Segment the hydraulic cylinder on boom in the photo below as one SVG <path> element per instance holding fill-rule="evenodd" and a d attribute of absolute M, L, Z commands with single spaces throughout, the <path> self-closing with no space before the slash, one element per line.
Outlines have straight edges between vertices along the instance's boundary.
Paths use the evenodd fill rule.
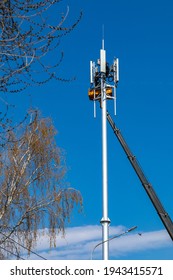
<path fill-rule="evenodd" d="M 172 240 L 173 242 L 173 223 L 167 212 L 165 210 L 161 203 L 152 186 L 148 181 L 141 168 L 136 158 L 131 152 L 120 131 L 116 126 L 115 123 L 108 112 L 107 113 L 107 119 L 115 134 L 122 147 L 128 158 L 137 175 L 141 182 L 153 205 L 155 208 L 161 220 Z"/>

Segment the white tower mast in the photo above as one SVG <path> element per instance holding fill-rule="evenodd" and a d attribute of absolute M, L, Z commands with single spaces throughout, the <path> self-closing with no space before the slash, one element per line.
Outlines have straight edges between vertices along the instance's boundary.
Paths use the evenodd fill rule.
<path fill-rule="evenodd" d="M 108 260 L 109 256 L 109 242 L 104 242 L 109 239 L 109 227 L 110 221 L 108 217 L 108 186 L 107 165 L 107 106 L 106 85 L 106 52 L 104 49 L 104 38 L 102 41 L 102 48 L 100 51 L 100 63 L 101 83 L 101 98 L 102 118 L 102 176 L 103 204 L 103 216 L 101 220 L 102 228 L 102 243 L 103 241 L 102 247 L 103 245 L 102 252 L 102 257 L 104 260 Z"/>
<path fill-rule="evenodd" d="M 103 215 L 101 220 L 102 228 L 102 256 L 103 260 L 108 260 L 109 256 L 109 242 L 107 242 L 109 239 L 109 228 L 110 220 L 108 216 L 108 185 L 107 162 L 107 99 L 116 99 L 116 89 L 119 78 L 118 69 L 119 69 L 118 64 L 118 59 L 114 59 L 113 64 L 109 68 L 109 64 L 106 61 L 106 52 L 104 48 L 104 39 L 102 39 L 102 48 L 100 51 L 100 58 L 97 63 L 90 61 L 90 82 L 91 86 L 88 92 L 89 98 L 90 100 L 94 101 L 94 116 L 96 116 L 96 101 L 100 101 L 100 106 L 102 110 L 102 174 L 103 210 Z"/>

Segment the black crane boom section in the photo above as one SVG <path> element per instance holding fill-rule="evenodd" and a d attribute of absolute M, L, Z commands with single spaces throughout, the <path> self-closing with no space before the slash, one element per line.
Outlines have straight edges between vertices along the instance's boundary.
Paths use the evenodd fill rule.
<path fill-rule="evenodd" d="M 107 119 L 114 132 L 114 133 L 119 141 L 129 160 L 136 173 L 142 184 L 149 197 L 159 216 L 161 220 L 172 240 L 173 242 L 173 223 L 167 212 L 166 212 L 159 199 L 152 186 L 148 181 L 135 157 L 131 152 L 120 131 L 116 126 L 113 120 L 108 112 L 107 113 Z"/>

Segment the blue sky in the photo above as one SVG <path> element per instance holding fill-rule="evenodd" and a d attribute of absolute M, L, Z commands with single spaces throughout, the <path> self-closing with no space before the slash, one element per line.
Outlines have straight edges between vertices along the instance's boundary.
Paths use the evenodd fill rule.
<path fill-rule="evenodd" d="M 93 118 L 93 104 L 88 98 L 87 93 L 89 86 L 89 61 L 98 59 L 101 46 L 102 32 L 102 27 L 104 23 L 105 37 L 105 48 L 107 52 L 107 60 L 111 63 L 114 57 L 118 57 L 120 62 L 120 79 L 117 94 L 117 115 L 113 118 L 120 129 L 133 153 L 137 157 L 166 210 L 173 219 L 173 194 L 172 165 L 173 151 L 172 147 L 173 139 L 172 125 L 173 115 L 173 69 L 173 38 L 172 34 L 173 26 L 173 4 L 171 0 L 160 1 L 150 0 L 141 1 L 133 0 L 109 1 L 87 0 L 64 0 L 59 7 L 63 10 L 68 4 L 70 8 L 69 20 L 75 20 L 83 9 L 83 17 L 80 23 L 73 32 L 62 40 L 58 51 L 64 50 L 65 56 L 58 74 L 63 77 L 69 77 L 76 76 L 76 80 L 70 83 L 64 83 L 52 81 L 44 87 L 30 88 L 25 95 L 15 96 L 19 117 L 30 104 L 40 108 L 44 116 L 51 116 L 58 131 L 57 144 L 65 150 L 68 171 L 66 178 L 71 185 L 81 191 L 84 201 L 84 212 L 80 214 L 75 210 L 67 230 L 66 240 L 59 239 L 59 248 L 48 253 L 47 241 L 41 243 L 42 247 L 36 248 L 48 258 L 72 258 L 76 259 L 89 258 L 92 247 L 101 240 L 102 196 L 101 129 L 101 111 L 97 103 L 97 119 Z M 137 177 L 109 126 L 108 127 L 108 177 L 109 201 L 110 235 L 122 232 L 128 228 L 137 225 L 138 229 L 130 234 L 116 239 L 110 243 L 110 258 L 115 259 L 173 259 L 172 243 Z M 107 108 L 113 115 L 113 105 L 110 101 Z M 101 258 L 100 247 L 94 257 Z M 62 251 L 67 253 L 62 257 Z M 137 232 L 143 233 L 140 237 Z M 58 14 L 62 10 L 56 10 Z M 74 241 L 73 236 L 78 237 Z"/>

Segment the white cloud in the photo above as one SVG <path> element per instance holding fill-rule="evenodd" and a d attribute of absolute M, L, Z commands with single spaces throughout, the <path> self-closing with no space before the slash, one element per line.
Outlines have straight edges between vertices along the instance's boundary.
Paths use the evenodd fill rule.
<path fill-rule="evenodd" d="M 84 259 L 86 260 L 91 258 L 91 253 L 93 249 L 101 240 L 101 226 L 93 225 L 88 226 L 74 227 L 66 229 L 66 234 L 64 238 L 59 235 L 57 237 L 57 247 L 50 249 L 49 246 L 49 239 L 47 234 L 46 234 L 40 238 L 34 251 L 47 259 L 66 260 Z M 110 256 L 113 258 L 117 258 L 122 255 L 127 255 L 133 252 L 139 252 L 145 250 L 156 249 L 164 247 L 168 247 L 172 245 L 172 243 L 168 235 L 165 230 L 150 232 L 145 232 L 140 235 L 136 231 L 132 232 L 110 241 Z M 128 229 L 123 226 L 110 226 L 110 237 L 121 234 Z M 94 250 L 93 254 L 93 258 L 97 259 L 101 258 L 101 245 Z M 38 259 L 37 255 L 31 254 L 29 259 Z"/>
<path fill-rule="evenodd" d="M 121 238 L 112 241 L 111 248 L 110 252 L 112 256 L 115 256 L 115 251 L 117 256 L 127 254 L 133 252 L 138 252 L 146 250 L 157 249 L 167 247 L 172 247 L 172 242 L 170 238 L 165 230 L 159 230 L 161 231 L 147 232 L 143 233 L 142 235 L 136 234 L 127 235 Z"/>

